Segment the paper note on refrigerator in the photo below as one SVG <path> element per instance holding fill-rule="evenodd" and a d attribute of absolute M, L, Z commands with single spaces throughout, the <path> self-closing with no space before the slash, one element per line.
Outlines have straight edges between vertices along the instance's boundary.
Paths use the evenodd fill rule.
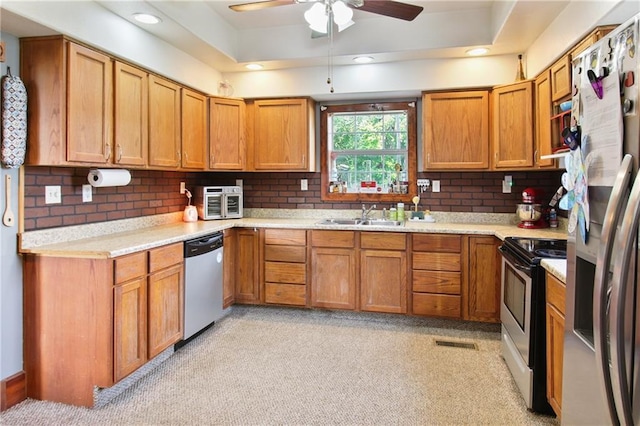
<path fill-rule="evenodd" d="M 583 138 L 583 152 L 590 157 L 588 174 L 589 178 L 588 186 L 613 186 L 616 175 L 622 160 L 623 140 L 623 126 L 622 111 L 620 101 L 620 84 L 617 72 L 612 72 L 606 77 L 602 78 L 602 98 L 600 99 L 584 72 L 580 87 L 582 106 L 582 116 L 581 127 Z"/>

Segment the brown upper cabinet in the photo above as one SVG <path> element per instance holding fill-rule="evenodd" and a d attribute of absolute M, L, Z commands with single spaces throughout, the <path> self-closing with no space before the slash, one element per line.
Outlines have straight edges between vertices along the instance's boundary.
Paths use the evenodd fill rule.
<path fill-rule="evenodd" d="M 472 169 L 477 170 L 489 168 L 489 93 L 486 89 L 485 90 L 467 91 L 428 93 L 423 93 L 423 139 L 424 143 L 423 158 L 423 170 L 449 170 Z"/>
<path fill-rule="evenodd" d="M 182 149 L 181 162 L 182 168 L 204 170 L 207 164 L 206 163 L 208 143 L 207 120 L 207 98 L 203 95 L 192 90 L 182 88 L 181 117 L 182 115 L 181 128 L 181 145 Z"/>
<path fill-rule="evenodd" d="M 565 55 L 550 67 L 550 72 L 552 93 L 551 100 L 556 101 L 563 99 L 571 94 L 571 64 L 569 55 Z"/>
<path fill-rule="evenodd" d="M 247 105 L 249 136 L 248 140 L 249 170 L 262 171 L 287 170 L 298 171 L 315 171 L 315 124 L 314 101 L 306 98 L 295 98 L 291 99 L 276 99 L 247 101 Z"/>
<path fill-rule="evenodd" d="M 47 165 L 76 165 L 83 163 L 94 165 L 109 165 L 113 160 L 113 62 L 108 56 L 70 41 L 60 36 L 21 39 L 21 76 L 29 94 L 28 135 L 26 164 Z"/>
<path fill-rule="evenodd" d="M 218 98 L 210 98 L 209 103 L 209 169 L 214 170 L 244 170 L 246 162 L 246 108 L 244 100 L 240 99 Z"/>
<path fill-rule="evenodd" d="M 136 166 L 146 166 L 148 149 L 148 73 L 144 71 L 115 60 L 114 109 L 114 137 L 115 143 L 114 162 L 119 165 Z"/>
<path fill-rule="evenodd" d="M 180 87 L 176 84 L 159 76 L 149 75 L 149 166 L 160 168 L 170 168 L 175 169 L 181 167 L 181 129 L 180 125 L 181 113 L 181 98 Z"/>
<path fill-rule="evenodd" d="M 553 141 L 559 138 L 552 138 L 552 122 L 550 118 L 552 115 L 551 86 L 552 88 L 551 70 L 546 70 L 535 79 L 535 97 L 536 101 L 535 116 L 535 142 L 534 161 L 536 167 L 541 168 L 554 167 L 555 163 L 554 159 L 544 159 L 540 157 L 553 153 L 552 152 Z"/>
<path fill-rule="evenodd" d="M 495 87 L 492 93 L 492 126 L 493 162 L 493 169 L 508 169 L 529 168 L 533 166 L 534 143 L 533 138 L 533 82 L 528 80 L 513 84 Z"/>

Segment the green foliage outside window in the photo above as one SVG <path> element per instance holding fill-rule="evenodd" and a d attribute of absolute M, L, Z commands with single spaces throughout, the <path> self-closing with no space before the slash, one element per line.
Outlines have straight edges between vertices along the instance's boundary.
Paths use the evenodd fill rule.
<path fill-rule="evenodd" d="M 406 111 L 379 111 L 377 112 L 354 112 L 334 113 L 329 116 L 328 128 L 329 168 L 332 181 L 342 181 L 347 183 L 350 192 L 355 192 L 360 185 L 360 181 L 376 181 L 382 188 L 388 188 L 397 181 L 405 181 L 408 159 L 408 120 Z"/>

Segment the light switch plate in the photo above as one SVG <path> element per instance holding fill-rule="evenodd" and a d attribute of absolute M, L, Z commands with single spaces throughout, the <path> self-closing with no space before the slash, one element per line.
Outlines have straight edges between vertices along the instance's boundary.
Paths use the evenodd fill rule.
<path fill-rule="evenodd" d="M 61 203 L 61 187 L 59 186 L 45 186 L 45 204 L 57 204 Z"/>
<path fill-rule="evenodd" d="M 186 186 L 185 182 L 180 182 L 180 194 L 185 194 L 186 192 Z"/>
<path fill-rule="evenodd" d="M 236 186 L 242 187 L 243 185 L 243 180 L 241 179 L 236 179 Z"/>
<path fill-rule="evenodd" d="M 89 184 L 83 184 L 82 187 L 82 201 L 85 202 L 91 202 L 92 200 L 92 186 Z"/>
<path fill-rule="evenodd" d="M 440 192 L 441 188 L 440 186 L 440 182 L 439 180 L 436 180 L 432 181 L 432 192 Z"/>
<path fill-rule="evenodd" d="M 308 180 L 306 179 L 301 179 L 301 191 L 307 191 L 308 189 Z"/>

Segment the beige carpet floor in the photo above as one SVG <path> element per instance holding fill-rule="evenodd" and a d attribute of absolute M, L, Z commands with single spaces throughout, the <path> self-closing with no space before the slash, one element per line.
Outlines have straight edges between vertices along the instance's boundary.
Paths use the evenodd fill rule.
<path fill-rule="evenodd" d="M 30 399 L 0 414 L 1 425 L 474 425 L 559 424 L 555 418 L 533 414 L 527 410 L 500 355 L 500 335 L 497 326 L 462 322 L 404 317 L 394 315 L 235 306 L 228 316 L 167 359 L 101 407 L 89 409 Z M 478 350 L 437 345 L 436 340 L 475 343 Z"/>

